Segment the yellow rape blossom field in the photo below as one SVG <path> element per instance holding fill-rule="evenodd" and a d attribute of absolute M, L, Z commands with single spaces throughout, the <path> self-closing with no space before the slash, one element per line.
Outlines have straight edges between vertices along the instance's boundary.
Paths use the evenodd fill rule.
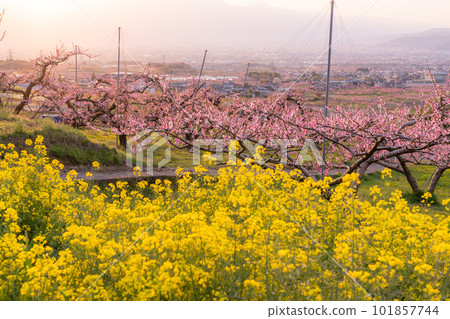
<path fill-rule="evenodd" d="M 299 181 L 281 170 L 264 170 L 257 166 L 241 166 L 221 169 L 218 177 L 191 175 L 180 170 L 178 182 L 160 181 L 150 185 L 142 179 L 133 187 L 122 181 L 102 188 L 86 181 L 76 179 L 76 172 L 71 172 L 64 180 L 60 176 L 61 164 L 56 161 L 49 162 L 41 138 L 27 142 L 29 150 L 16 153 L 13 145 L 0 145 L 0 300 L 372 300 L 449 300 L 450 239 L 448 215 L 431 216 L 423 206 L 410 207 L 399 191 L 384 199 L 378 187 L 372 187 L 370 201 L 363 201 L 354 196 L 351 184 L 358 176 L 350 176 L 338 187 L 330 189 L 327 179 L 316 183 L 311 180 Z M 205 169 L 198 167 L 196 172 L 201 173 Z"/>

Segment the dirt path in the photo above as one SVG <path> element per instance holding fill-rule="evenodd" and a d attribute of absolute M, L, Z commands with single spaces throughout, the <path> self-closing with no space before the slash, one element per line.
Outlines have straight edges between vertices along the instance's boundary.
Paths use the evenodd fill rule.
<path fill-rule="evenodd" d="M 90 167 L 77 166 L 79 167 L 65 167 L 61 172 L 61 177 L 65 178 L 67 174 L 70 170 L 74 170 L 78 172 L 77 178 L 103 183 L 114 182 L 118 180 L 131 180 L 136 179 L 132 168 L 124 166 L 117 166 L 103 167 L 98 171 L 93 172 Z M 151 174 L 148 173 L 144 170 L 141 175 L 142 178 L 151 179 L 161 179 L 173 177 L 176 177 L 176 168 L 162 168 L 160 169 L 154 168 Z M 384 169 L 384 167 L 378 164 L 373 164 L 367 169 L 366 174 L 368 174 L 380 171 Z M 335 175 L 344 172 L 343 168 L 342 169 L 330 170 L 329 174 Z M 215 168 L 213 169 L 209 169 L 208 174 L 217 175 L 219 168 Z M 184 171 L 194 172 L 194 168 L 184 169 Z M 92 172 L 93 176 L 89 177 L 85 176 L 87 172 Z M 285 170 L 288 172 L 291 170 Z"/>

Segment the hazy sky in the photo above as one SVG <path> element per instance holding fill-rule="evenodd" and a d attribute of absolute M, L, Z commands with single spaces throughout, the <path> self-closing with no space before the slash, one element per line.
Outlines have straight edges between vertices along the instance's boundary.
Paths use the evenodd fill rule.
<path fill-rule="evenodd" d="M 450 27 L 450 21 L 449 17 L 450 9 L 450 1 L 446 0 L 353 0 L 335 0 L 342 13 L 348 16 L 355 16 L 360 14 L 368 9 L 372 3 L 376 4 L 367 12 L 367 16 L 385 19 L 392 19 L 409 23 L 412 22 L 428 27 Z M 263 1 L 273 6 L 301 11 L 319 11 L 325 4 L 331 1 L 311 0 L 265 0 Z M 230 3 L 240 5 L 246 5 L 256 3 L 261 0 L 225 0 Z"/>
<path fill-rule="evenodd" d="M 114 42 L 108 35 L 115 37 L 119 25 L 124 29 L 124 41 L 135 49 L 189 47 L 223 46 L 228 48 L 251 47 L 260 47 L 266 44 L 276 46 L 297 32 L 318 12 L 327 6 L 330 0 L 127 0 L 3 0 L 0 4 L 6 11 L 5 17 L 0 29 L 7 31 L 5 40 L 0 43 L 0 59 L 4 59 L 8 49 L 14 49 L 15 56 L 23 58 L 35 55 L 42 49 L 48 50 L 62 43 L 69 47 L 74 43 L 97 50 L 103 48 L 114 49 Z M 356 37 L 380 35 L 382 36 L 424 31 L 431 28 L 442 27 L 450 28 L 450 0 L 364 0 L 336 0 L 337 5 L 348 26 L 375 2 L 373 6 L 353 29 Z"/>

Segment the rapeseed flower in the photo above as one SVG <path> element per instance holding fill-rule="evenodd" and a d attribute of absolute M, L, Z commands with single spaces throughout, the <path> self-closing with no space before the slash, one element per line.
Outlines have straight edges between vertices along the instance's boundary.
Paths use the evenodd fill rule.
<path fill-rule="evenodd" d="M 328 180 L 316 182 L 311 179 L 297 181 L 291 177 L 301 175 L 299 171 L 288 174 L 279 167 L 275 170 L 265 170 L 256 165 L 221 168 L 217 177 L 209 176 L 194 179 L 189 172 L 177 169 L 178 181 L 157 180 L 152 184 L 140 179 L 134 187 L 125 182 L 111 183 L 102 188 L 77 178 L 76 171 L 70 171 L 64 179 L 60 177 L 60 164 L 47 158 L 41 137 L 35 140 L 36 154 L 15 152 L 13 146 L 0 146 L 6 153 L 0 161 L 0 294 L 4 299 L 23 300 L 106 300 L 368 300 L 367 293 L 376 300 L 443 300 L 448 298 L 447 276 L 450 271 L 450 238 L 449 231 L 450 217 L 443 215 L 429 216 L 421 206 L 410 206 L 398 190 L 385 197 L 378 186 L 372 187 L 368 202 L 357 198 L 352 187 L 358 180 L 358 174 L 346 176 L 342 184 L 331 189 Z M 197 172 L 204 172 L 204 167 L 197 167 Z M 444 200 L 442 205 L 447 206 L 450 200 Z"/>

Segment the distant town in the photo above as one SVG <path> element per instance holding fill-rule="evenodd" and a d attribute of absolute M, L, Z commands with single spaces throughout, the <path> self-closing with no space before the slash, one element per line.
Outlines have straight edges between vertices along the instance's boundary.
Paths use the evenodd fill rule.
<path fill-rule="evenodd" d="M 315 92 L 325 91 L 326 79 L 326 62 L 323 57 L 315 62 L 316 55 L 311 53 L 300 57 L 295 54 L 286 53 L 278 56 L 268 53 L 245 53 L 237 54 L 230 52 L 219 54 L 213 51 L 206 56 L 204 67 L 200 76 L 202 52 L 187 51 L 183 53 L 177 52 L 145 54 L 141 52 L 131 59 L 126 55 L 120 66 L 120 75 L 123 79 L 146 70 L 159 74 L 168 80 L 171 89 L 181 91 L 198 82 L 204 83 L 224 95 L 237 95 L 249 97 L 268 97 L 277 92 L 299 89 Z M 392 50 L 381 57 L 369 51 L 362 52 L 361 57 L 351 57 L 337 54 L 336 61 L 332 61 L 330 88 L 335 91 L 362 88 L 393 88 L 397 89 L 418 88 L 436 83 L 441 84 L 447 81 L 450 71 L 450 55 L 442 54 L 431 55 L 427 52 L 413 52 L 407 57 L 404 52 Z M 100 76 L 109 75 L 117 77 L 117 61 L 114 56 L 102 53 L 90 58 L 81 55 L 76 64 L 73 59 L 61 65 L 59 69 L 60 76 L 69 81 L 77 80 L 80 85 L 87 85 Z M 0 70 L 14 70 L 19 72 L 31 66 L 28 61 L 14 59 L 14 50 L 8 50 L 7 59 L 0 61 Z"/>

